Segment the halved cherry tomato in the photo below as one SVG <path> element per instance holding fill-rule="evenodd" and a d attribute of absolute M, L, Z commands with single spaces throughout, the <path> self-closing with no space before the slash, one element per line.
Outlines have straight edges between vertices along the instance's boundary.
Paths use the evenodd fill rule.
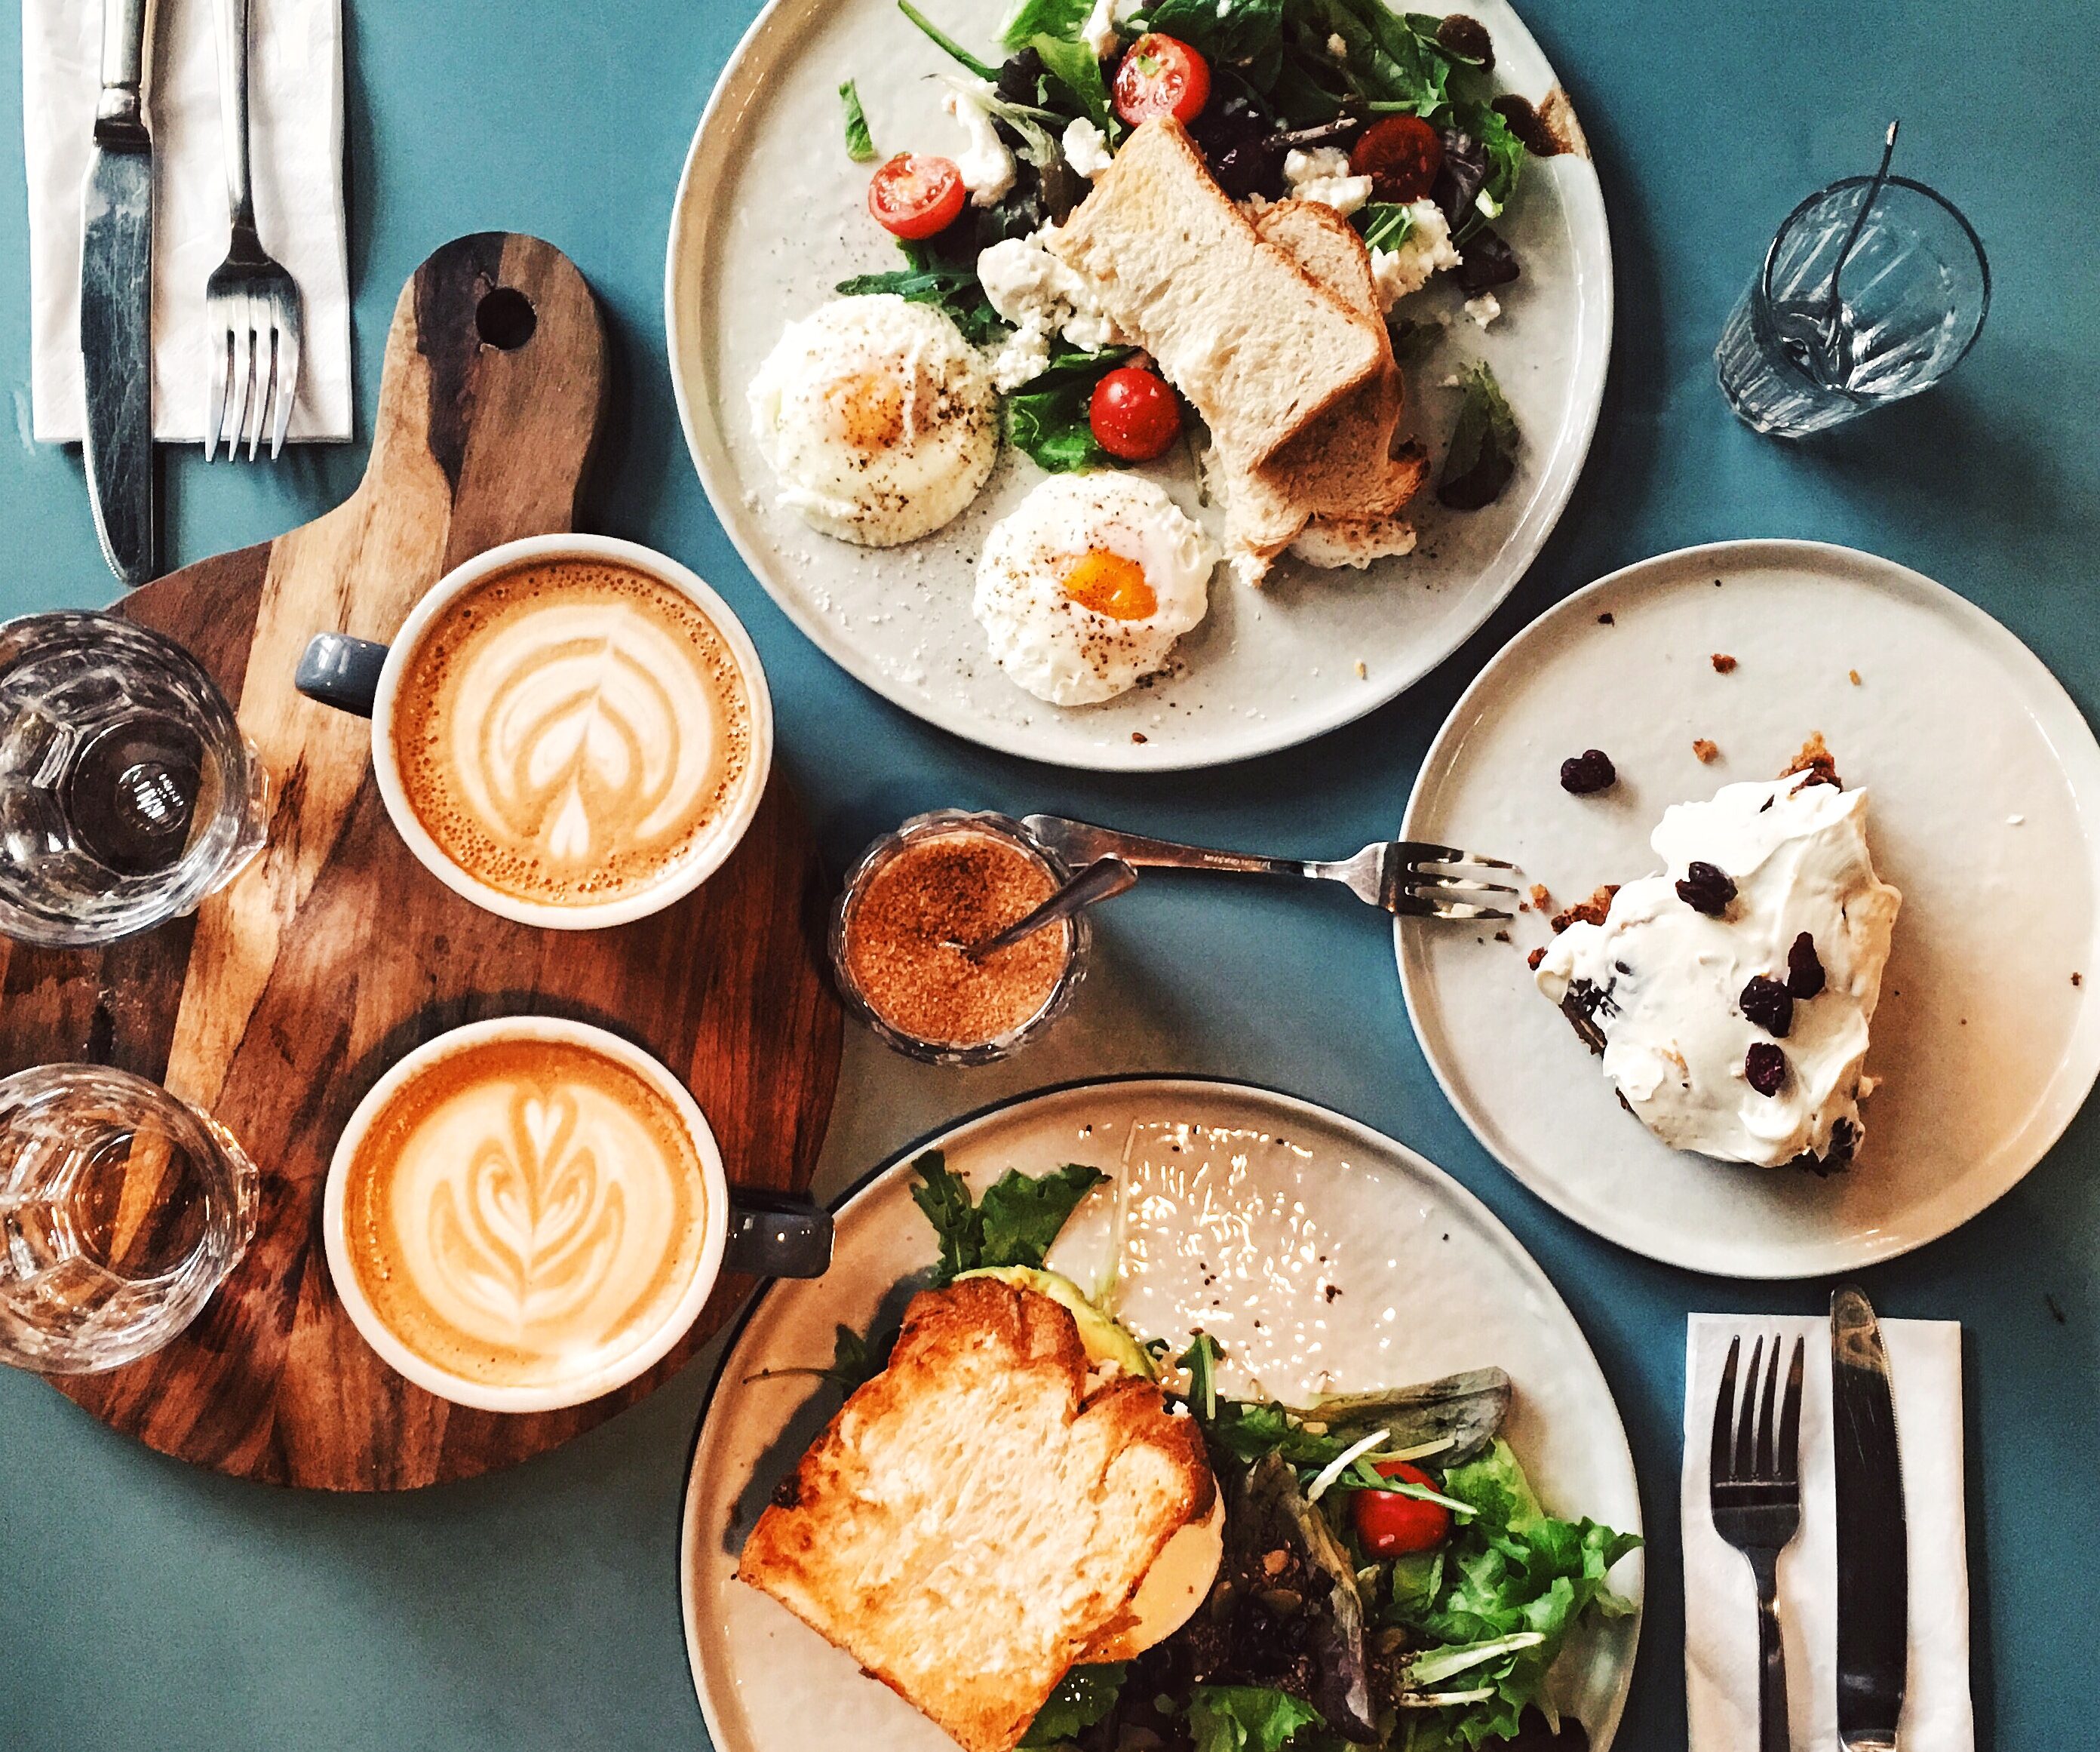
<path fill-rule="evenodd" d="M 1105 373 L 1096 386 L 1089 403 L 1089 426 L 1097 442 L 1113 455 L 1127 461 L 1142 461 L 1155 459 L 1169 448 L 1181 432 L 1180 405 L 1172 391 L 1158 374 L 1139 366 L 1121 366 Z"/>
<path fill-rule="evenodd" d="M 902 153 L 892 157 L 874 173 L 867 197 L 869 211 L 879 223 L 898 237 L 915 241 L 929 237 L 944 229 L 960 215 L 967 196 L 960 168 L 953 161 L 939 156 Z"/>
<path fill-rule="evenodd" d="M 1444 1542 L 1450 1532 L 1451 1512 L 1440 1504 L 1393 1493 L 1369 1489 L 1353 1492 L 1350 1502 L 1358 1542 L 1367 1554 L 1383 1559 L 1432 1549 Z M 1407 1463 L 1396 1460 L 1374 1463 L 1381 1476 L 1434 1489 L 1436 1484 L 1425 1472 Z"/>
<path fill-rule="evenodd" d="M 1204 57 L 1187 42 L 1161 33 L 1147 33 L 1129 46 L 1117 68 L 1114 82 L 1114 104 L 1118 115 L 1133 128 L 1148 119 L 1170 115 L 1185 125 L 1192 121 L 1204 110 L 1211 89 L 1211 71 Z"/>
<path fill-rule="evenodd" d="M 1428 196 L 1444 162 L 1442 139 L 1427 121 L 1416 116 L 1392 116 L 1375 121 L 1357 139 L 1349 157 L 1352 174 L 1372 177 L 1374 200 L 1407 205 Z"/>

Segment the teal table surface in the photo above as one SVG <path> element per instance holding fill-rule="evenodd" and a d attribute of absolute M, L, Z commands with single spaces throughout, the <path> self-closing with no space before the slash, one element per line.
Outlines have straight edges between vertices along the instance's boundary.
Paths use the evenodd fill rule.
<path fill-rule="evenodd" d="M 748 620 L 774 681 L 783 757 L 835 862 L 908 813 L 941 804 L 1057 810 L 1175 834 L 1327 854 L 1391 831 L 1436 725 L 1490 652 L 1569 589 L 1636 558 L 1717 537 L 1809 536 L 1886 553 L 1979 602 L 2034 647 L 2091 716 L 2100 704 L 2100 288 L 2091 239 L 2100 215 L 2100 24 L 2085 2 L 1538 0 L 1527 15 L 1585 118 L 1611 217 L 1619 300 L 1615 351 L 1598 439 L 1566 516 L 1516 594 L 1463 650 L 1393 706 L 1304 748 L 1208 775 L 1093 779 L 974 750 L 893 709 L 830 665 L 773 607 L 720 532 L 686 457 L 664 360 L 660 289 L 670 198 L 694 123 L 756 0 L 349 0 L 349 148 L 360 428 L 356 444 L 252 470 L 169 458 L 170 558 L 184 563 L 301 523 L 346 494 L 363 467 L 384 329 L 404 276 L 446 237 L 499 227 L 544 235 L 576 260 L 609 309 L 615 402 L 588 525 L 655 545 L 695 566 Z M 0 1369 L 0 1745 L 27 1752 L 664 1748 L 704 1745 L 677 1621 L 674 1542 L 686 1449 L 708 1370 L 697 1364 L 651 1400 L 566 1449 L 501 1476 L 399 1498 L 340 1499 L 236 1484 L 162 1459 L 100 1427 L 38 1380 Z M 1406 1140 L 1484 1197 L 1544 1264 L 1581 1321 L 1618 1397 L 1638 1463 L 1652 1551 L 1647 1620 L 1622 1747 L 1658 1752 L 1684 1743 L 1677 1484 L 1687 1311 L 1817 1309 L 1829 1285 L 1737 1286 L 1635 1259 L 1575 1228 L 1528 1194 L 1479 1147 L 1440 1097 L 1408 1027 L 1384 919 L 1351 902 L 1238 885 L 1157 885 L 1101 916 L 1102 973 L 1062 1029 L 1016 1066 L 936 1074 L 852 1039 L 820 1183 L 832 1187 L 939 1119 L 1033 1085 L 1096 1071 L 1188 1068 L 1281 1084 Z M 2092 1106 L 2020 1187 L 1957 1234 L 1864 1277 L 1885 1313 L 1958 1319 L 1967 1331 L 1969 1507 L 1979 1744 L 2018 1752 L 2090 1745 L 2099 1570 L 2100 1128 Z M 1808 190 L 1870 165 L 1887 119 L 1903 117 L 1902 168 L 1938 184 L 1970 216 L 1992 254 L 1996 297 L 1981 342 L 1948 386 L 1808 448 L 1776 446 L 1736 424 L 1711 381 L 1710 346 L 1778 220 Z M 0 352 L 18 436 L 0 461 L 0 614 L 108 601 L 75 452 L 31 446 L 18 34 L 0 29 Z"/>

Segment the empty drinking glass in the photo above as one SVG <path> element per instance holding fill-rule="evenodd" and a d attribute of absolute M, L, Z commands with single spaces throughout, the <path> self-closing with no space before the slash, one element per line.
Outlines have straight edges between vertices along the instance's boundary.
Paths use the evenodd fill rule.
<path fill-rule="evenodd" d="M 146 1079 L 115 1069 L 68 1063 L 26 1070 L 0 1081 L 0 1361 L 45 1373 L 89 1373 L 112 1368 L 155 1351 L 186 1328 L 242 1256 L 254 1231 L 257 1172 L 225 1129 Z"/>
<path fill-rule="evenodd" d="M 35 944 L 75 947 L 107 942 L 186 913 L 234 877 L 264 843 L 265 769 L 241 735 L 225 697 L 190 653 L 163 635 L 110 614 L 58 612 L 0 623 L 0 933 Z"/>
<path fill-rule="evenodd" d="M 1735 307 L 1715 352 L 1719 385 L 1739 417 L 1758 431 L 1785 437 L 1804 436 L 1930 387 L 1961 361 L 1980 331 L 1989 302 L 1990 272 L 1983 245 L 1962 214 L 1933 189 L 1906 178 L 1891 177 L 1873 195 L 1877 178 L 1860 175 L 1838 182 L 1803 201 L 1779 229 L 1760 276 Z M 1860 234 L 1848 256 L 1845 249 L 1857 223 Z M 1834 301 L 1832 275 L 1843 260 Z"/>

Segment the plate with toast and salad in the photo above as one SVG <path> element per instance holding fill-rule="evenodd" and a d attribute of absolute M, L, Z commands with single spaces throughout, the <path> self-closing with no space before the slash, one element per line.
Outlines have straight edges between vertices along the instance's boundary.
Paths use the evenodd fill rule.
<path fill-rule="evenodd" d="M 823 1279 L 766 1286 L 727 1344 L 695 1437 L 682 1534 L 681 1579 L 689 1655 L 712 1741 L 720 1752 L 796 1752 L 812 1744 L 898 1752 L 1072 1746 L 1082 1752 L 1432 1752 L 1507 1745 L 1602 1749 L 1612 1743 L 1630 1677 L 1642 1600 L 1639 1497 L 1619 1414 L 1580 1330 L 1541 1271 L 1486 1208 L 1421 1157 L 1363 1126 L 1291 1097 L 1210 1079 L 1140 1076 L 1050 1089 L 968 1117 L 878 1167 L 837 1203 L 835 1264 Z"/>
<path fill-rule="evenodd" d="M 1479 626 L 1534 558 L 1570 493 L 1598 417 L 1610 338 L 1612 287 L 1603 201 L 1573 107 L 1519 17 L 1501 0 L 1445 16 L 1355 0 L 773 0 L 734 55 L 695 135 L 673 215 L 665 296 L 671 370 L 690 448 L 717 515 L 759 580 L 822 650 L 896 704 L 981 744 L 1086 770 L 1167 770 L 1210 766 L 1286 747 L 1357 717 L 1405 689 Z"/>

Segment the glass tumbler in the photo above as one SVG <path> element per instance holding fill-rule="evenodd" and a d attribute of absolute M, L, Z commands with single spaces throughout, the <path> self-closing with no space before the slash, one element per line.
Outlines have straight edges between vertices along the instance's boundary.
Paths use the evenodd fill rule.
<path fill-rule="evenodd" d="M 1769 249 L 1762 273 L 1735 307 L 1715 351 L 1718 384 L 1739 417 L 1762 433 L 1789 438 L 1807 435 L 1931 387 L 1961 361 L 1981 331 L 1990 298 L 1989 265 L 1981 242 L 1963 215 L 1935 190 L 1904 177 L 1890 178 L 1874 201 L 1838 278 L 1841 295 L 1832 320 L 1832 278 L 1875 179 L 1863 176 L 1846 179 L 1808 197 L 1786 218 Z"/>
<path fill-rule="evenodd" d="M 266 816 L 265 768 L 240 734 L 226 698 L 190 653 L 163 635 L 110 614 L 64 612 L 28 616 L 0 624 L 0 933 L 39 946 L 79 947 L 104 943 L 184 914 L 232 880 L 263 845 Z"/>
<path fill-rule="evenodd" d="M 121 1070 L 81 1064 L 37 1066 L 0 1080 L 0 1361 L 43 1373 L 80 1374 L 112 1369 L 158 1349 L 185 1329 L 238 1261 L 254 1234 L 258 1195 L 256 1170 L 225 1129 L 148 1080 Z"/>

